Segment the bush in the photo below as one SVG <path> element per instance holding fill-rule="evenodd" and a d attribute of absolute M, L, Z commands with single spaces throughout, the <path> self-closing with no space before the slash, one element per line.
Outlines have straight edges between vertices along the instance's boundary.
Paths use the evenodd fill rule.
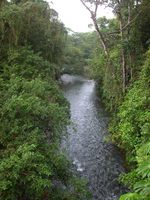
<path fill-rule="evenodd" d="M 122 177 L 122 181 L 133 189 L 134 193 L 127 194 L 122 196 L 119 200 L 137 200 L 135 199 L 142 200 L 148 200 L 150 195 L 149 190 L 150 192 L 150 150 L 149 152 L 150 146 L 150 139 L 149 141 L 150 133 L 150 123 L 149 100 L 149 86 L 150 80 L 149 82 L 150 68 L 150 49 L 147 54 L 147 58 L 139 78 L 133 85 L 125 97 L 124 101 L 120 107 L 119 112 L 117 116 L 117 122 L 109 129 L 113 132 L 112 137 L 113 141 L 118 143 L 119 147 L 125 151 L 127 160 L 131 167 L 130 172 Z"/>

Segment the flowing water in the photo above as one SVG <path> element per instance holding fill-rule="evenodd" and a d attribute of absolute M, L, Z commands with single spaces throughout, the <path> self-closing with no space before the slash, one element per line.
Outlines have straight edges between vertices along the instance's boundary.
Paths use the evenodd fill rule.
<path fill-rule="evenodd" d="M 72 124 L 68 128 L 68 132 L 67 136 L 63 140 L 62 145 L 64 149 L 68 155 L 74 166 L 74 170 L 82 177 L 85 177 L 88 181 L 89 189 L 91 192 L 93 197 L 92 200 L 118 200 L 121 193 L 125 192 L 125 188 L 119 184 L 117 180 L 120 173 L 124 172 L 123 161 L 119 152 L 118 149 L 111 144 L 105 142 L 105 138 L 108 134 L 107 130 L 108 118 L 106 113 L 98 100 L 96 96 L 95 87 L 95 82 L 92 80 L 87 80 L 79 76 L 62 75 L 61 79 L 63 83 L 63 87 L 65 96 L 70 103 L 71 111 L 71 116 Z"/>

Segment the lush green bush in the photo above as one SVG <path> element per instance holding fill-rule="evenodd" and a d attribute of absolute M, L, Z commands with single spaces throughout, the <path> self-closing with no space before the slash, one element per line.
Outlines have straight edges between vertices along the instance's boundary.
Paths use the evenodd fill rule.
<path fill-rule="evenodd" d="M 86 196 L 85 192 L 81 191 L 77 194 L 75 191 L 78 186 L 75 181 L 70 181 L 73 179 L 69 168 L 70 164 L 61 152 L 59 148 L 59 143 L 66 126 L 69 122 L 69 106 L 53 77 L 52 66 L 49 62 L 42 59 L 38 54 L 34 54 L 31 50 L 25 48 L 21 48 L 17 50 L 11 50 L 8 56 L 8 60 L 3 67 L 5 73 L 1 73 L 0 85 L 1 89 L 0 110 L 0 155 L 1 159 L 0 168 L 0 196 L 2 200 L 31 199 L 45 199 L 49 198 L 56 199 L 79 199 L 78 196 Z M 70 186 L 73 190 L 69 191 Z M 60 191 L 59 195 L 56 193 Z"/>
<path fill-rule="evenodd" d="M 116 111 L 117 109 L 119 104 L 121 103 L 122 99 L 121 79 L 120 71 L 119 50 L 117 46 L 114 46 L 116 47 L 112 49 L 110 53 L 111 61 L 111 67 L 107 65 L 108 64 L 105 59 L 105 57 L 101 50 L 97 50 L 94 57 L 91 62 L 91 66 L 90 73 L 93 79 L 94 78 L 97 82 L 97 91 L 99 95 L 105 104 L 107 110 L 111 111 L 109 112 Z M 112 65 L 113 67 L 114 72 L 112 72 L 112 68 L 111 70 Z M 113 76 L 112 73 L 114 74 Z"/>
<path fill-rule="evenodd" d="M 56 80 L 60 73 L 60 63 L 62 63 L 67 32 L 63 24 L 58 19 L 58 14 L 55 10 L 50 8 L 49 4 L 44 0 L 36 1 L 13 0 L 11 1 L 3 1 L 0 5 L 0 96 L 0 161 L 0 200 L 42 200 L 46 199 L 59 200 L 70 200 L 85 199 L 87 196 L 86 187 L 86 183 L 81 181 L 72 175 L 69 162 L 60 150 L 60 142 L 61 138 L 64 133 L 69 122 L 69 104 L 64 97 L 60 89 Z"/>
<path fill-rule="evenodd" d="M 86 33 L 76 33 L 69 35 L 68 35 L 66 44 L 64 60 L 64 64 L 62 69 L 62 73 L 75 74 L 83 75 L 87 75 L 87 72 L 89 68 L 89 63 L 92 57 L 94 48 L 95 48 L 96 38 L 95 40 L 95 35 L 94 31 L 93 33 L 88 32 Z"/>
<path fill-rule="evenodd" d="M 142 143 L 146 142 L 149 138 L 149 128 L 150 114 L 148 110 L 149 106 L 149 81 L 150 51 L 147 54 L 147 59 L 143 67 L 140 78 L 136 81 L 128 92 L 126 96 L 124 101 L 120 107 L 117 120 L 117 126 L 114 126 L 114 130 L 113 139 L 117 142 L 120 147 L 126 150 L 129 160 L 134 161 L 136 150 L 140 147 Z"/>
<path fill-rule="evenodd" d="M 142 146 L 137 152 L 137 164 L 138 162 L 137 168 L 135 171 L 135 175 L 132 177 L 136 176 L 137 177 L 134 181 L 133 189 L 134 193 L 131 193 L 123 195 L 122 196 L 120 199 L 121 200 L 149 200 L 150 194 L 150 142 L 145 143 L 147 144 L 142 145 Z M 128 179 L 127 183 L 130 184 Z"/>
<path fill-rule="evenodd" d="M 122 182 L 129 186 L 135 193 L 131 193 L 123 196 L 119 199 L 124 200 L 136 199 L 141 200 L 148 200 L 150 196 L 150 150 L 149 152 L 150 146 L 150 116 L 149 107 L 150 103 L 149 94 L 150 94 L 149 90 L 149 86 L 150 80 L 149 82 L 150 68 L 150 49 L 147 54 L 147 58 L 143 67 L 139 78 L 133 85 L 129 90 L 124 100 L 124 101 L 120 107 L 116 123 L 109 129 L 113 132 L 112 137 L 113 141 L 117 143 L 119 147 L 125 151 L 126 158 L 128 163 L 130 167 L 130 172 L 121 177 Z"/>

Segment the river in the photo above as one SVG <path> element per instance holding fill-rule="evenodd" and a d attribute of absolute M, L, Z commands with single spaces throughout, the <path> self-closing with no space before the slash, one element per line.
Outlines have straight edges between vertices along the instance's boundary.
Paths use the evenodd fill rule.
<path fill-rule="evenodd" d="M 86 178 L 88 181 L 89 189 L 92 194 L 92 200 L 118 200 L 120 195 L 126 190 L 122 185 L 118 183 L 118 177 L 121 173 L 125 171 L 123 164 L 123 160 L 121 155 L 118 149 L 114 145 L 105 142 L 105 139 L 108 134 L 108 116 L 100 102 L 97 98 L 95 88 L 95 82 L 92 80 L 88 80 L 82 77 L 78 76 L 63 75 L 61 79 L 63 83 L 63 88 L 64 94 L 70 103 L 71 113 L 71 118 L 72 124 L 68 128 L 68 133 L 66 137 L 62 140 L 62 146 L 65 152 L 66 152 L 74 167 L 74 170 L 82 177 Z"/>

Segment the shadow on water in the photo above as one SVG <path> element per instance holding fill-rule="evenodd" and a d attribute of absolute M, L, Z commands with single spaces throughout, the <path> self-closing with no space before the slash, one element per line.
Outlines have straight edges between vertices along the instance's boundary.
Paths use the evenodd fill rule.
<path fill-rule="evenodd" d="M 108 134 L 107 130 L 108 120 L 107 114 L 104 110 L 102 106 L 97 104 L 97 99 L 95 89 L 95 83 L 93 80 L 89 80 L 85 79 L 80 76 L 63 75 L 61 78 L 63 84 L 63 88 L 64 94 L 70 103 L 71 109 L 71 119 L 73 123 L 68 127 L 68 135 L 63 139 L 62 143 L 62 147 L 68 156 L 74 166 L 75 173 L 77 173 L 88 180 L 89 188 L 92 194 L 94 200 L 118 200 L 120 195 L 125 192 L 125 188 L 120 184 L 118 182 L 118 176 L 125 171 L 123 164 L 123 160 L 121 155 L 117 149 L 111 144 L 104 141 L 105 138 Z"/>

